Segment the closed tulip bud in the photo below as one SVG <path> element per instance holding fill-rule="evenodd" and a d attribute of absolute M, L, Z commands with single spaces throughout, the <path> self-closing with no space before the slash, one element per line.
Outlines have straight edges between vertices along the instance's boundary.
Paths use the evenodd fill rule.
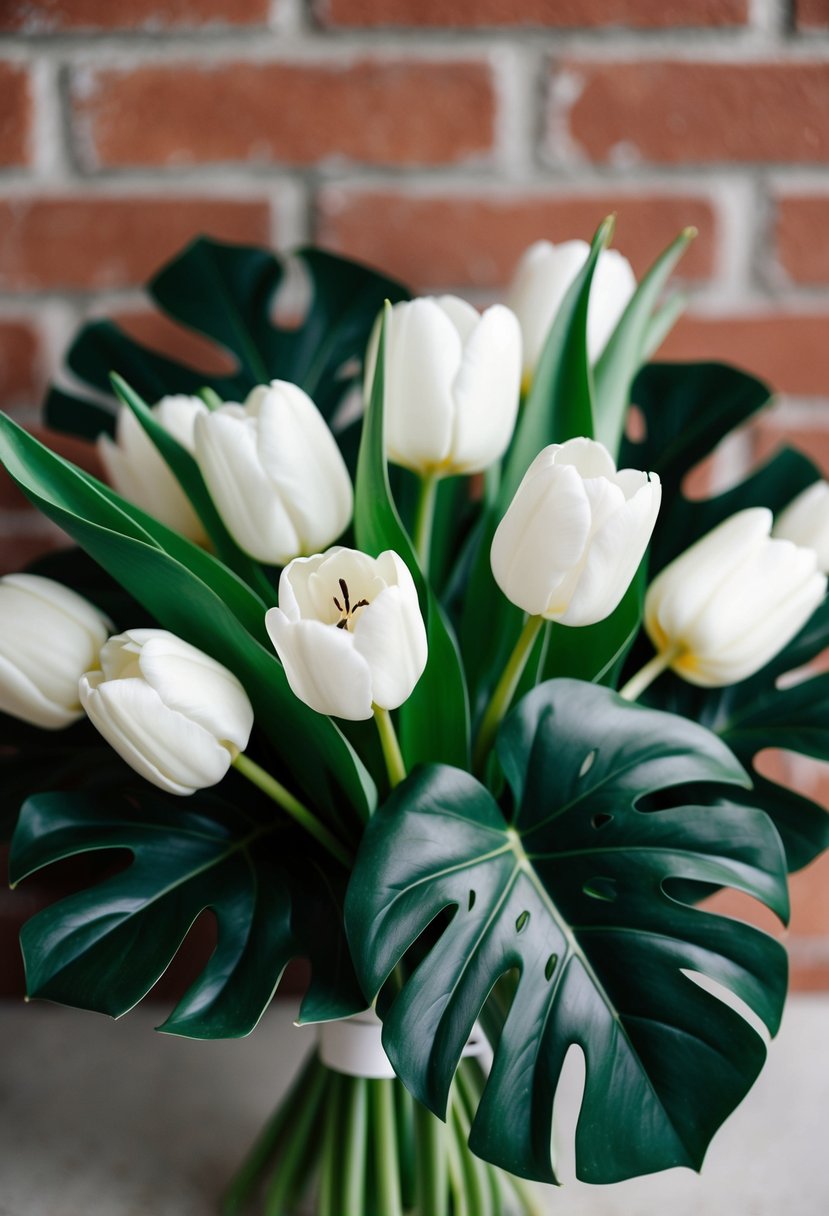
<path fill-rule="evenodd" d="M 749 508 L 729 517 L 664 568 L 648 589 L 645 604 L 645 625 L 652 642 L 674 671 L 691 683 L 709 688 L 731 684 L 754 674 L 781 650 L 806 622 L 825 595 L 827 580 L 818 570 L 815 550 L 770 537 L 772 514 L 765 508 Z"/>
<path fill-rule="evenodd" d="M 253 723 L 253 711 L 242 685 L 231 672 L 204 653 L 165 630 L 144 628 L 130 630 L 109 639 L 100 652 L 100 669 L 87 672 L 80 681 L 80 700 L 89 718 L 114 750 L 144 778 L 167 792 L 184 796 L 219 783 L 238 754 L 246 748 Z"/>
<path fill-rule="evenodd" d="M 818 568 L 824 573 L 829 573 L 829 483 L 822 480 L 815 482 L 790 502 L 776 518 L 772 531 L 773 538 L 790 540 L 796 545 L 814 550 L 817 556 Z"/>
<path fill-rule="evenodd" d="M 115 442 L 107 435 L 99 436 L 98 449 L 108 480 L 120 495 L 172 529 L 199 544 L 205 544 L 207 539 L 203 526 L 176 478 L 131 410 L 122 404 L 117 417 Z M 196 417 L 209 411 L 199 398 L 181 395 L 163 397 L 151 410 L 157 420 L 191 455 L 194 451 L 194 426 Z"/>
<path fill-rule="evenodd" d="M 523 338 L 524 360 L 523 372 L 525 387 L 530 382 L 542 352 L 547 335 L 568 290 L 587 260 L 591 248 L 583 241 L 573 240 L 556 245 L 541 240 L 528 248 L 519 262 L 508 297 L 507 303 L 519 319 Z M 590 292 L 587 323 L 587 346 L 589 362 L 596 363 L 636 289 L 636 280 L 629 262 L 616 250 L 603 250 L 598 257 Z"/>
<path fill-rule="evenodd" d="M 78 694 L 78 682 L 83 672 L 95 664 L 111 626 L 107 618 L 81 596 L 48 578 L 27 574 L 12 574 L 0 579 L 0 711 L 42 728 L 57 729 L 67 727 L 84 715 Z"/>
<path fill-rule="evenodd" d="M 353 508 L 353 493 L 349 475 L 335 439 L 315 404 L 302 389 L 288 382 L 276 380 L 251 392 L 244 405 L 229 404 L 198 418 L 195 430 L 196 457 L 213 501 L 232 536 L 244 551 L 262 562 L 283 565 L 300 554 L 313 553 L 331 543 L 349 524 Z"/>
<path fill-rule="evenodd" d="M 376 559 L 358 551 L 335 546 L 325 553 L 293 561 L 280 575 L 279 606 L 266 613 L 266 626 L 295 696 L 318 712 L 350 720 L 370 719 L 374 705 L 390 711 L 407 700 L 424 670 L 427 656 L 426 634 L 413 579 L 404 561 L 393 551 L 385 551 Z"/>
<path fill-rule="evenodd" d="M 507 598 L 530 614 L 573 626 L 591 625 L 607 617 L 618 606 L 644 555 L 654 527 L 661 500 L 659 476 L 630 469 L 618 470 L 605 446 L 587 438 L 578 438 L 545 448 L 531 464 L 494 536 L 490 559 L 495 580 Z"/>
<path fill-rule="evenodd" d="M 479 472 L 502 456 L 513 433 L 519 403 L 521 364 L 521 335 L 516 317 L 500 304 L 480 313 L 465 301 L 449 295 L 438 299 L 422 298 L 394 305 L 387 321 L 384 355 L 384 414 L 386 446 L 389 460 L 428 477 Z M 372 388 L 379 326 L 369 347 L 366 365 L 366 387 Z"/>

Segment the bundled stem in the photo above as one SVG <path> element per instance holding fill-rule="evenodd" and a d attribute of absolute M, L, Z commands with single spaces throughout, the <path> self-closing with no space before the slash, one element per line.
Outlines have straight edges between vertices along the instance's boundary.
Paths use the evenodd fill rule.
<path fill-rule="evenodd" d="M 530 1186 L 473 1155 L 468 1146 L 469 1131 L 484 1083 L 484 1075 L 476 1059 L 462 1060 L 450 1096 L 446 1124 L 412 1099 L 398 1079 L 366 1079 L 339 1073 L 322 1064 L 315 1050 L 229 1187 L 222 1206 L 222 1216 L 297 1216 L 300 1211 L 313 1211 L 316 1216 L 541 1216 Z"/>

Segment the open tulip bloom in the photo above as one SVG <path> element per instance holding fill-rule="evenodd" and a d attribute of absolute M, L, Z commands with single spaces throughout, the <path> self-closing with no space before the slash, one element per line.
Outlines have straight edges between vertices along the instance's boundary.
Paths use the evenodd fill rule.
<path fill-rule="evenodd" d="M 809 664 L 829 644 L 827 488 L 805 456 L 778 458 L 721 499 L 687 501 L 679 484 L 696 463 L 769 398 L 762 384 L 729 367 L 646 361 L 679 308 L 663 288 L 691 233 L 682 233 L 638 286 L 622 256 L 609 250 L 610 221 L 591 243 L 534 247 L 523 261 L 509 302 L 481 313 L 455 297 L 422 300 L 367 268 L 316 250 L 297 254 L 310 281 L 308 313 L 282 330 L 270 314 L 283 263 L 267 252 L 199 240 L 160 273 L 152 290 L 186 324 L 200 327 L 238 361 L 233 375 L 212 379 L 166 360 L 163 364 L 125 338 L 124 368 L 100 368 L 102 347 L 85 328 L 70 362 L 100 386 L 108 369 L 121 407 L 101 445 L 112 486 L 100 484 L 0 416 L 0 457 L 16 484 L 85 550 L 0 581 L 0 707 L 12 746 L 0 752 L 25 795 L 10 846 L 13 883 L 70 854 L 120 849 L 130 861 L 106 881 L 54 905 L 29 921 L 21 934 L 29 994 L 120 1015 L 150 990 L 191 926 L 210 907 L 218 924 L 218 947 L 161 1028 L 180 1035 L 213 1038 L 248 1034 L 295 956 L 310 959 L 311 977 L 298 1020 L 333 1024 L 225 1200 L 227 1214 L 251 1209 L 261 1185 L 268 1212 L 293 1212 L 318 1172 L 319 1216 L 538 1210 L 522 1179 L 556 1181 L 550 1125 L 563 1059 L 576 1043 L 586 1059 L 575 1168 L 585 1181 L 608 1182 L 677 1165 L 699 1168 L 713 1132 L 753 1085 L 767 1050 L 742 1007 L 775 1034 L 787 986 L 782 944 L 697 904 L 713 887 L 733 887 L 788 916 L 786 877 L 828 847 L 827 812 L 754 771 L 758 751 L 780 746 L 827 756 L 824 677 Z M 60 391 L 48 408 L 64 427 L 94 434 L 99 401 Z M 630 401 L 645 423 L 636 442 L 624 433 Z M 222 302 L 205 299 L 199 284 L 222 283 Z"/>

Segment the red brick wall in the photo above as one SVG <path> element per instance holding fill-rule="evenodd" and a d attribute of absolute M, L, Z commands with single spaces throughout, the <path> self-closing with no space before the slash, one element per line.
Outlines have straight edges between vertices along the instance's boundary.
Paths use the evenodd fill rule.
<path fill-rule="evenodd" d="M 0 0 L 0 401 L 20 419 L 36 426 L 40 396 L 71 334 L 91 311 L 127 317 L 130 329 L 169 347 L 183 338 L 147 315 L 139 284 L 195 231 L 287 247 L 309 239 L 367 259 L 427 290 L 452 287 L 480 301 L 498 296 L 521 249 L 535 238 L 587 236 L 607 211 L 618 212 L 617 242 L 640 271 L 681 227 L 693 223 L 701 234 L 681 267 L 693 304 L 665 349 L 673 357 L 726 357 L 766 376 L 781 393 L 781 405 L 739 450 L 757 456 L 779 437 L 791 438 L 829 465 L 829 0 L 314 0 Z M 792 948 L 796 975 L 803 984 L 829 985 L 829 865 L 825 861 L 796 879 Z M 0 572 L 16 567 L 61 540 L 5 483 L 0 485 Z M 824 775 L 800 770 L 796 780 L 829 794 Z"/>

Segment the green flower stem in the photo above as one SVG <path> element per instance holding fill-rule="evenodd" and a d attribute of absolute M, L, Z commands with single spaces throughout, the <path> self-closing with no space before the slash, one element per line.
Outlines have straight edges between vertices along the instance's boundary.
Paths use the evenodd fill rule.
<path fill-rule="evenodd" d="M 460 1143 L 456 1126 L 450 1112 L 450 1121 L 444 1133 L 447 1149 L 449 1187 L 453 1202 L 452 1212 L 454 1216 L 477 1216 L 476 1212 L 470 1207 L 464 1172 L 462 1165 L 463 1147 Z"/>
<path fill-rule="evenodd" d="M 448 1173 L 448 1164 L 445 1126 L 424 1106 L 416 1101 L 414 1105 L 416 1156 L 415 1154 L 417 1212 L 431 1216 L 449 1216 Z"/>
<path fill-rule="evenodd" d="M 368 1081 L 364 1078 L 350 1076 L 345 1083 L 345 1095 L 343 1103 L 345 1126 L 342 1130 L 344 1140 L 343 1161 L 342 1210 L 346 1213 L 364 1213 L 365 1207 L 368 1131 Z"/>
<path fill-rule="evenodd" d="M 389 711 L 374 704 L 372 708 L 379 735 L 384 758 L 390 783 L 393 788 L 406 778 L 407 774 L 395 729 Z"/>
<path fill-rule="evenodd" d="M 461 1060 L 455 1079 L 458 1095 L 458 1108 L 463 1117 L 464 1139 L 468 1143 L 470 1129 L 480 1100 L 482 1089 L 477 1087 L 473 1072 L 476 1065 L 476 1060 Z M 483 1210 L 490 1216 L 501 1216 L 506 1189 L 501 1177 L 502 1173 L 497 1167 L 473 1156 L 482 1179 L 482 1185 L 488 1188 Z"/>
<path fill-rule="evenodd" d="M 397 1137 L 393 1088 L 394 1082 L 386 1079 L 368 1081 L 373 1109 L 374 1159 L 376 1174 L 378 1207 L 383 1216 L 403 1216 L 403 1212 L 397 1156 Z M 343 1216 L 340 1212 L 331 1216 Z"/>
<path fill-rule="evenodd" d="M 414 1125 L 414 1099 L 401 1082 L 393 1086 L 395 1104 L 398 1154 L 401 1188 L 401 1194 L 404 1211 L 411 1209 L 416 1205 L 416 1176 L 415 1163 L 416 1155 Z"/>
<path fill-rule="evenodd" d="M 539 631 L 545 622 L 545 618 L 538 615 L 528 617 L 516 644 L 494 691 L 481 723 L 474 751 L 473 771 L 481 772 L 499 725 L 509 707 Z"/>
<path fill-rule="evenodd" d="M 450 1118 L 457 1141 L 460 1160 L 465 1183 L 465 1188 L 469 1205 L 475 1216 L 493 1216 L 490 1190 L 487 1183 L 485 1164 L 468 1149 L 468 1141 L 470 1123 L 463 1106 L 456 1082 L 454 1092 L 450 1102 Z"/>
<path fill-rule="evenodd" d="M 266 794 L 281 807 L 301 826 L 319 842 L 331 855 L 345 866 L 350 868 L 352 859 L 347 850 L 327 828 L 318 820 L 314 814 L 271 775 L 242 752 L 232 762 L 237 771 Z"/>
<path fill-rule="evenodd" d="M 333 1071 L 329 1075 L 328 1089 L 323 1117 L 322 1152 L 317 1210 L 318 1216 L 341 1216 L 342 1208 L 342 1197 L 339 1191 L 339 1186 L 341 1175 L 339 1149 L 339 1141 L 342 1130 L 343 1088 L 347 1081 L 344 1075 Z"/>
<path fill-rule="evenodd" d="M 316 1052 L 312 1052 L 297 1076 L 288 1094 L 271 1117 L 252 1149 L 233 1179 L 222 1200 L 222 1216 L 234 1216 L 242 1210 L 250 1193 L 278 1150 L 278 1146 L 298 1098 L 313 1082 L 314 1076 L 320 1069 Z"/>
<path fill-rule="evenodd" d="M 619 695 L 628 701 L 636 701 L 641 694 L 649 687 L 652 682 L 672 664 L 680 652 L 679 647 L 672 647 L 658 653 L 637 672 L 633 675 L 619 691 Z"/>
<path fill-rule="evenodd" d="M 414 524 L 414 544 L 421 569 L 428 580 L 431 542 L 439 477 L 433 474 L 425 474 L 419 478 L 419 491 Z"/>
<path fill-rule="evenodd" d="M 291 1118 L 288 1124 L 285 1142 L 281 1150 L 271 1181 L 264 1198 L 263 1216 L 287 1216 L 313 1165 L 308 1159 L 309 1142 L 315 1151 L 319 1143 L 313 1135 L 313 1130 L 324 1105 L 329 1075 L 314 1052 L 315 1069 L 305 1089 L 298 1091 L 296 1106 L 290 1101 L 286 1102 Z"/>

